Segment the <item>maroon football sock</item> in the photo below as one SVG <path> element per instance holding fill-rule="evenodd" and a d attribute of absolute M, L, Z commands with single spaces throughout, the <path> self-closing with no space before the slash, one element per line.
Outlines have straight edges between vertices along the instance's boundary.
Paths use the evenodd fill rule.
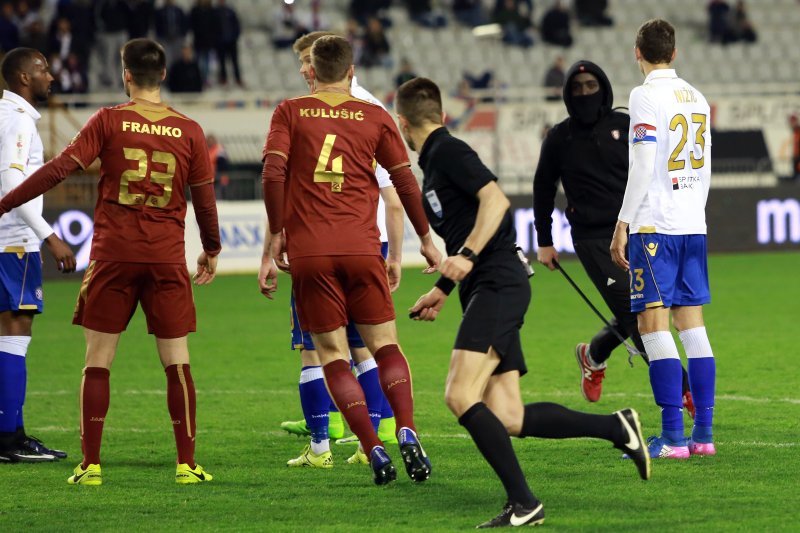
<path fill-rule="evenodd" d="M 178 463 L 186 463 L 192 468 L 196 467 L 194 460 L 196 425 L 195 421 L 196 409 L 196 402 L 195 389 L 189 365 L 185 364 L 175 364 L 165 368 L 167 379 L 167 402 L 175 437 L 178 456 Z"/>
<path fill-rule="evenodd" d="M 86 367 L 83 372 L 80 395 L 80 416 L 81 442 L 83 454 L 82 468 L 86 468 L 90 464 L 99 464 L 102 435 L 105 418 L 109 408 L 110 390 L 110 373 L 109 369 L 98 367 Z"/>
<path fill-rule="evenodd" d="M 374 355 L 378 368 L 381 386 L 385 395 L 388 400 L 396 418 L 397 430 L 406 427 L 416 432 L 413 416 L 413 398 L 411 374 L 408 364 L 398 345 L 391 344 L 378 349 Z"/>
<path fill-rule="evenodd" d="M 358 438 L 366 454 L 369 455 L 374 447 L 383 445 L 377 436 L 370 419 L 365 397 L 360 385 L 351 370 L 349 362 L 339 359 L 327 364 L 323 368 L 326 383 L 331 395 L 339 410 L 351 429 Z"/>

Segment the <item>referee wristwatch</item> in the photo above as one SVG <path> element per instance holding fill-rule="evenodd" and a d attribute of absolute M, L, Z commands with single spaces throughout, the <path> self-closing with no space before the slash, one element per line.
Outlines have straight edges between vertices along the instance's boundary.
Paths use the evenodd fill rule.
<path fill-rule="evenodd" d="M 478 259 L 478 255 L 472 250 L 465 246 L 463 246 L 458 250 L 457 255 L 463 256 L 469 260 L 474 264 L 476 264 Z"/>

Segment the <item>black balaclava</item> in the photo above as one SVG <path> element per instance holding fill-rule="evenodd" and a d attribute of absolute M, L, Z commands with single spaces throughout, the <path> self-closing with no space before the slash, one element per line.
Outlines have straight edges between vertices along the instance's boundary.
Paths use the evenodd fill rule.
<path fill-rule="evenodd" d="M 603 116 L 611 111 L 613 104 L 613 92 L 609 81 L 603 70 L 593 62 L 581 60 L 571 66 L 567 73 L 566 80 L 563 90 L 563 98 L 569 114 L 580 126 L 588 127 L 593 125 Z M 597 78 L 600 88 L 595 94 L 582 96 L 572 96 L 571 91 L 571 81 L 574 76 L 583 73 L 591 73 Z"/>

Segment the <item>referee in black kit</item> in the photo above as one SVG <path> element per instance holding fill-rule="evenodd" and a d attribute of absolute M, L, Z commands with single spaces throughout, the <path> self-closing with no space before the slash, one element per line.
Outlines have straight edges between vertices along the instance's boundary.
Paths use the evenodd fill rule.
<path fill-rule="evenodd" d="M 646 354 L 638 329 L 636 313 L 631 312 L 629 274 L 612 262 L 609 249 L 627 183 L 629 154 L 628 137 L 630 118 L 628 114 L 613 109 L 613 91 L 607 76 L 599 66 L 589 61 L 578 61 L 568 69 L 562 95 L 569 117 L 552 128 L 543 142 L 533 185 L 533 203 L 538 246 L 537 260 L 551 270 L 555 269 L 559 257 L 552 240 L 552 215 L 558 182 L 562 183 L 567 200 L 566 216 L 570 223 L 575 252 L 589 277 L 613 314 L 611 325 L 615 328 L 604 327 L 587 343 L 577 343 L 575 354 L 581 373 L 581 391 L 588 402 L 600 400 L 607 359 L 621 343 L 620 338 L 630 337 L 639 353 Z M 694 409 L 687 377 L 684 369 L 684 406 L 693 418 Z"/>
<path fill-rule="evenodd" d="M 467 144 L 453 137 L 444 126 L 440 91 L 434 82 L 425 78 L 415 78 L 403 84 L 397 91 L 396 105 L 401 131 L 411 149 L 419 152 L 419 163 L 424 173 L 423 202 L 431 226 L 445 241 L 448 256 L 439 267 L 441 277 L 431 291 L 421 297 L 410 310 L 413 319 L 434 321 L 457 281 L 463 316 L 452 353 L 445 394 L 448 407 L 470 434 L 481 453 L 499 477 L 507 493 L 507 501 L 500 514 L 478 527 L 482 528 L 539 524 L 545 519 L 542 504 L 531 492 L 514 452 L 509 436 L 552 438 L 592 437 L 608 440 L 633 458 L 641 478 L 649 479 L 650 465 L 637 413 L 632 409 L 624 409 L 611 415 L 595 415 L 573 411 L 554 403 L 522 404 L 519 386 L 519 377 L 527 372 L 520 340 L 520 331 L 531 297 L 528 266 L 516 249 L 516 235 L 509 209 L 509 202 L 497 184 L 496 179 Z"/>

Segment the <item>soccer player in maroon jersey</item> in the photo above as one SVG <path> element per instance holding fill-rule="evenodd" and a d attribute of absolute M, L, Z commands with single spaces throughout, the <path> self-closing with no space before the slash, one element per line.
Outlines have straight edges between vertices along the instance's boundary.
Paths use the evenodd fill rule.
<path fill-rule="evenodd" d="M 263 176 L 264 192 L 271 234 L 269 251 L 272 259 L 280 262 L 285 243 L 302 330 L 310 331 L 322 363 L 326 384 L 336 404 L 369 456 L 376 484 L 385 484 L 396 478 L 396 472 L 372 426 L 361 387 L 350 371 L 345 327 L 350 315 L 377 363 L 382 387 L 396 416 L 400 449 L 409 477 L 422 482 L 430 476 L 430 463 L 417 437 L 414 423 L 411 378 L 408 364 L 397 343 L 395 316 L 385 267 L 379 251 L 379 238 L 375 217 L 379 191 L 372 162 L 376 161 L 387 170 L 422 244 L 421 251 L 431 265 L 437 265 L 442 256 L 432 242 L 422 205 L 421 195 L 402 140 L 390 115 L 380 107 L 350 96 L 353 68 L 352 49 L 346 40 L 337 36 L 324 36 L 314 42 L 311 51 L 310 77 L 315 84 L 311 95 L 284 101 L 275 110 L 267 140 Z M 277 288 L 277 268 L 274 263 L 261 283 L 263 292 L 270 297 Z"/>
<path fill-rule="evenodd" d="M 185 187 L 189 184 L 204 251 L 199 255 L 194 282 L 203 286 L 214 279 L 218 253 L 221 249 L 211 167 L 203 131 L 197 123 L 161 102 L 160 85 L 165 76 L 165 52 L 157 42 L 147 39 L 133 39 L 122 48 L 123 80 L 130 102 L 97 111 L 65 150 L 0 200 L 0 215 L 55 186 L 77 168 L 87 168 L 98 156 L 101 160 L 91 257 L 81 288 L 72 323 L 84 327 L 87 349 L 80 394 L 80 423 L 83 459 L 68 480 L 70 484 L 101 485 L 100 449 L 103 426 L 109 403 L 109 374 L 121 332 L 125 329 L 138 304 L 142 306 L 150 333 L 155 335 L 158 352 L 167 376 L 167 400 L 178 450 L 176 482 L 183 484 L 210 481 L 213 477 L 194 462 L 195 434 L 195 390 L 189 366 L 187 334 L 195 330 L 195 310 L 185 257 L 184 222 L 186 212 Z"/>

